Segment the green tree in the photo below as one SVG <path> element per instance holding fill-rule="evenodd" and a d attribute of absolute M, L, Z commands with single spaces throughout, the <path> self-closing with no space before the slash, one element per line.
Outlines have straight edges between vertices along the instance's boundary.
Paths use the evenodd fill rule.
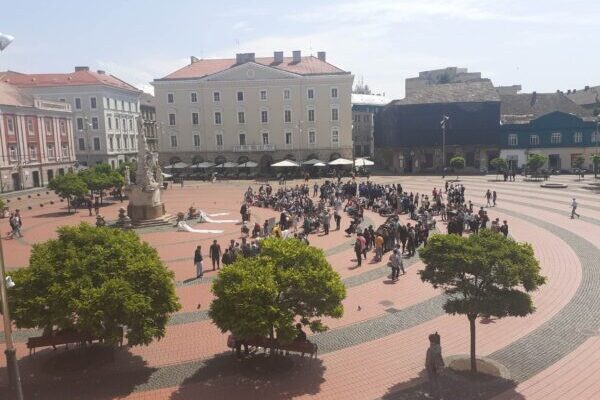
<path fill-rule="evenodd" d="M 496 173 L 496 178 L 500 171 L 507 171 L 508 169 L 508 164 L 507 160 L 504 159 L 499 157 L 496 157 L 490 161 L 490 165 L 495 169 Z"/>
<path fill-rule="evenodd" d="M 464 237 L 456 235 L 433 235 L 426 246 L 418 252 L 426 267 L 418 272 L 422 281 L 431 283 L 434 288 L 441 287 L 448 296 L 444 309 L 449 314 L 467 315 L 470 325 L 471 344 L 470 342 L 471 371 L 476 372 L 475 344 L 476 340 L 475 323 L 478 317 L 489 316 L 500 318 L 508 316 L 525 316 L 536 311 L 529 293 L 545 283 L 545 277 L 541 276 L 539 262 L 535 257 L 531 245 L 517 242 L 499 233 L 495 233 L 490 230 L 483 230 L 479 233 Z"/>
<path fill-rule="evenodd" d="M 123 186 L 125 181 L 122 175 L 118 171 L 113 169 L 109 164 L 99 164 L 91 168 L 84 170 L 79 173 L 81 177 L 85 182 L 92 193 L 97 193 L 100 197 L 102 203 L 104 191 L 113 188 L 119 188 Z"/>
<path fill-rule="evenodd" d="M 545 165 L 548 160 L 549 159 L 545 156 L 538 154 L 530 154 L 529 156 L 526 164 L 529 171 L 531 175 L 537 174 L 538 170 L 544 165 Z"/>
<path fill-rule="evenodd" d="M 574 161 L 574 167 L 578 169 L 582 169 L 584 165 L 585 161 L 585 159 L 582 155 L 578 155 Z"/>
<path fill-rule="evenodd" d="M 126 167 L 129 167 L 130 177 L 131 182 L 135 183 L 137 166 L 137 162 L 134 160 L 130 161 L 128 161 L 119 165 L 118 171 L 123 177 L 125 180 L 125 175 Z"/>
<path fill-rule="evenodd" d="M 120 328 L 124 326 L 129 345 L 148 345 L 152 340 L 164 337 L 169 314 L 180 309 L 173 281 L 173 273 L 165 267 L 154 248 L 139 239 L 135 232 L 103 227 L 94 227 L 84 223 L 74 227 L 68 226 L 58 228 L 58 237 L 33 246 L 29 267 L 13 271 L 11 275 L 16 285 L 11 291 L 11 312 L 18 328 L 38 328 L 46 330 L 73 330 L 82 334 L 89 334 L 105 338 L 108 343 L 115 343 L 118 339 Z"/>
<path fill-rule="evenodd" d="M 261 253 L 255 257 L 238 258 L 235 263 L 223 269 L 213 284 L 212 291 L 215 297 L 210 306 L 209 314 L 213 321 L 223 332 L 230 331 L 238 338 L 267 337 L 285 342 L 292 340 L 296 334 L 294 323 L 298 321 L 316 333 L 328 329 L 319 319 L 324 316 L 339 318 L 343 315 L 342 301 L 345 297 L 345 288 L 338 273 L 334 271 L 321 250 L 309 246 L 298 240 L 288 239 L 267 238 L 261 244 Z"/>
<path fill-rule="evenodd" d="M 52 190 L 60 197 L 67 200 L 68 212 L 69 214 L 71 211 L 71 202 L 74 197 L 82 197 L 87 193 L 88 187 L 81 177 L 73 173 L 68 173 L 61 176 L 59 175 L 49 181 L 48 188 Z"/>
<path fill-rule="evenodd" d="M 463 157 L 459 156 L 454 156 L 450 161 L 450 166 L 456 171 L 457 175 L 457 181 L 458 179 L 458 172 L 465 167 L 465 160 Z"/>
<path fill-rule="evenodd" d="M 598 170 L 600 167 L 600 154 L 594 154 L 592 157 L 592 161 L 594 168 L 594 177 L 597 178 L 597 174 Z"/>

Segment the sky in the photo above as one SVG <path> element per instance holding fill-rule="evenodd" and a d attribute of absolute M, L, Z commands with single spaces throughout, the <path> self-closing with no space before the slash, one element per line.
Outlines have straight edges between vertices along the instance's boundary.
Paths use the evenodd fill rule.
<path fill-rule="evenodd" d="M 376 92 L 385 93 L 388 98 L 403 98 L 405 78 L 417 76 L 419 71 L 455 66 L 481 73 L 498 85 L 522 84 L 524 92 L 552 92 L 600 84 L 600 1 L 596 0 L 312 0 L 295 1 L 283 0 L 219 1 L 193 0 L 122 0 L 84 1 L 60 0 L 16 1 L 0 0 L 0 31 L 15 36 L 15 40 L 0 56 L 0 71 L 8 69 L 27 73 L 70 72 L 75 65 L 86 65 L 94 69 L 102 69 L 146 91 L 152 91 L 150 82 L 186 65 L 192 55 L 201 58 L 233 58 L 238 52 L 254 52 L 257 56 L 272 56 L 273 51 L 282 51 L 289 56 L 293 50 L 301 50 L 304 55 L 326 50 L 328 62 L 353 73 L 356 81 L 362 79 Z"/>

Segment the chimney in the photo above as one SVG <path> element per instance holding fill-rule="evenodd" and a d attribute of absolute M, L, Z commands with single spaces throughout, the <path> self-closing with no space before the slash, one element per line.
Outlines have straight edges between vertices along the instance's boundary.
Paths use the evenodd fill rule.
<path fill-rule="evenodd" d="M 533 91 L 532 94 L 530 105 L 533 106 L 535 105 L 537 99 L 537 95 L 536 91 Z"/>
<path fill-rule="evenodd" d="M 319 51 L 317 54 L 318 59 L 324 62 L 326 62 L 326 52 L 322 51 Z"/>
<path fill-rule="evenodd" d="M 291 60 L 295 63 L 299 63 L 301 60 L 301 51 L 299 50 L 294 50 L 293 53 L 293 60 Z"/>
<path fill-rule="evenodd" d="M 190 64 L 192 64 L 198 61 L 200 60 L 198 58 L 194 56 L 190 56 Z"/>
<path fill-rule="evenodd" d="M 590 89 L 589 85 L 586 85 L 584 88 L 585 91 L 588 91 Z"/>
<path fill-rule="evenodd" d="M 237 53 L 236 56 L 236 63 L 238 64 L 242 64 L 248 62 L 254 62 L 255 60 L 255 53 Z"/>
<path fill-rule="evenodd" d="M 75 72 L 84 71 L 89 71 L 89 67 L 87 66 L 75 66 Z"/>
<path fill-rule="evenodd" d="M 97 73 L 101 75 L 105 75 L 106 74 L 104 70 L 97 70 Z"/>
<path fill-rule="evenodd" d="M 274 54 L 274 63 L 283 63 L 283 51 L 275 51 Z"/>
<path fill-rule="evenodd" d="M 255 62 L 255 53 L 246 53 L 246 62 Z"/>

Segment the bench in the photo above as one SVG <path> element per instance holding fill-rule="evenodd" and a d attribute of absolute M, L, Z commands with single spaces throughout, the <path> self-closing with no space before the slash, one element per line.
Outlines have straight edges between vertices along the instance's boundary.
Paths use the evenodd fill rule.
<path fill-rule="evenodd" d="M 287 343 L 280 343 L 277 339 L 273 340 L 268 338 L 260 337 L 256 337 L 256 338 L 238 341 L 228 340 L 228 345 L 232 350 L 236 350 L 236 346 L 252 347 L 256 348 L 271 349 L 282 351 L 300 353 L 303 355 L 308 354 L 310 358 L 317 358 L 318 350 L 318 345 L 307 340 L 308 341 L 295 341 Z"/>
<path fill-rule="evenodd" d="M 96 336 L 84 334 L 77 332 L 66 332 L 59 332 L 49 335 L 28 338 L 26 345 L 29 350 L 29 355 L 35 354 L 36 348 L 47 347 L 52 346 L 55 350 L 57 345 L 66 345 L 67 350 L 69 344 L 73 343 L 80 344 L 91 343 L 95 340 L 101 342 L 105 339 Z M 120 327 L 120 335 L 119 346 L 122 346 L 123 342 L 123 329 Z"/>

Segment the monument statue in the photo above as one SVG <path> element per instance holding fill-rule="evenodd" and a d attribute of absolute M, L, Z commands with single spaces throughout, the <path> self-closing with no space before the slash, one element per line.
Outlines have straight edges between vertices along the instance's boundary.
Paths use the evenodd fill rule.
<path fill-rule="evenodd" d="M 127 185 L 125 190 L 129 198 L 129 203 L 127 209 L 127 214 L 134 225 L 139 226 L 164 222 L 168 222 L 167 216 L 165 216 L 165 208 L 161 194 L 162 173 L 158 164 L 158 155 L 150 151 L 145 138 L 144 129 L 144 122 L 141 116 L 137 118 L 138 147 L 136 177 L 136 182 L 132 184 L 130 179 L 126 181 Z"/>
<path fill-rule="evenodd" d="M 125 186 L 127 186 L 131 185 L 131 179 L 130 170 L 129 166 L 125 166 L 124 176 Z"/>

